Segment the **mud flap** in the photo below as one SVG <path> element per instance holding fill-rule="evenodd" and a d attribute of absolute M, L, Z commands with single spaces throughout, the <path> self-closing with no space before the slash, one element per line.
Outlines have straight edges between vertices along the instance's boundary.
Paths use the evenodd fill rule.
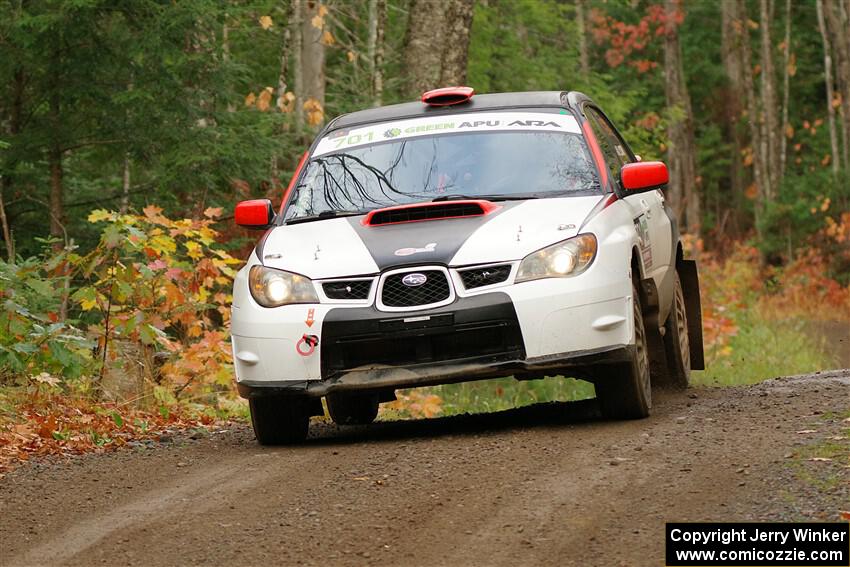
<path fill-rule="evenodd" d="M 690 349 L 690 362 L 692 370 L 704 370 L 705 366 L 704 358 L 703 335 L 699 283 L 697 266 L 695 260 L 681 260 L 678 266 L 679 277 L 682 285 L 688 324 L 688 334 Z"/>

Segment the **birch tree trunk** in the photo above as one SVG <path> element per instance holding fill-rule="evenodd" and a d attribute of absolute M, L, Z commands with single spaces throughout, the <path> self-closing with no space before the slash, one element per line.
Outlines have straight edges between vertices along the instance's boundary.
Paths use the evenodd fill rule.
<path fill-rule="evenodd" d="M 791 24 L 791 0 L 786 0 L 785 12 L 786 14 L 783 59 L 783 91 L 782 114 L 782 125 L 780 135 L 780 151 L 779 155 L 780 163 L 779 175 L 780 179 L 784 178 L 786 168 L 787 156 L 787 147 L 788 137 L 787 133 L 789 125 L 790 71 L 791 62 L 790 58 Z"/>
<path fill-rule="evenodd" d="M 447 6 L 437 0 L 412 0 L 410 7 L 405 50 L 404 61 L 407 77 L 407 91 L 411 96 L 415 96 L 427 90 L 437 87 L 440 79 L 442 64 L 444 30 L 445 26 Z"/>
<path fill-rule="evenodd" d="M 586 27 L 585 0 L 576 0 L 576 23 L 579 46 L 579 66 L 581 75 L 583 80 L 587 80 L 589 76 L 589 60 Z"/>
<path fill-rule="evenodd" d="M 745 146 L 745 141 L 740 130 L 741 120 L 744 109 L 741 102 L 746 100 L 743 85 L 743 75 L 739 34 L 736 28 L 738 22 L 736 1 L 725 0 L 721 4 L 722 27 L 721 46 L 723 65 L 729 84 L 724 106 L 726 122 L 725 127 L 728 138 L 732 141 L 732 152 L 730 158 L 730 182 L 731 202 L 734 206 L 731 210 L 736 226 L 740 220 L 744 189 L 746 187 L 743 167 L 742 152 Z"/>
<path fill-rule="evenodd" d="M 668 110 L 670 115 L 668 129 L 669 144 L 668 151 L 668 161 L 670 165 L 670 184 L 671 205 L 685 231 L 697 235 L 700 229 L 700 209 L 699 196 L 696 189 L 696 171 L 692 108 L 685 80 L 680 45 L 675 20 L 675 15 L 679 8 L 678 0 L 665 0 L 666 23 L 664 56 L 665 72 L 665 91 Z"/>
<path fill-rule="evenodd" d="M 383 83 L 384 36 L 385 33 L 387 4 L 385 0 L 369 0 L 369 30 L 367 48 L 367 53 L 370 77 L 370 81 L 372 104 L 375 107 L 382 105 Z"/>
<path fill-rule="evenodd" d="M 761 129 L 758 120 L 759 116 L 755 91 L 748 22 L 748 18 L 745 0 L 735 0 L 735 13 L 736 17 L 735 28 L 738 35 L 738 44 L 741 56 L 743 84 L 747 110 L 747 120 L 749 128 L 753 160 L 753 169 L 756 188 L 755 223 L 757 233 L 760 238 L 760 223 L 761 213 L 766 192 L 766 186 L 769 182 L 767 171 L 767 163 L 765 151 L 766 146 L 763 142 Z"/>
<path fill-rule="evenodd" d="M 827 117 L 830 139 L 830 143 L 832 159 L 831 164 L 833 176 L 837 181 L 840 156 L 838 145 L 838 139 L 836 130 L 835 109 L 832 103 L 834 98 L 832 68 L 831 47 L 823 11 L 823 0 L 816 0 L 817 17 L 822 40 L 824 55 L 824 68 L 826 88 L 827 110 Z"/>
<path fill-rule="evenodd" d="M 843 146 L 842 153 L 842 160 L 845 171 L 850 171 L 850 16 L 847 12 L 848 8 L 839 0 L 823 0 L 823 11 L 827 28 L 830 32 L 832 49 L 835 55 L 835 76 L 841 100 L 839 108 Z"/>
<path fill-rule="evenodd" d="M 447 9 L 446 35 L 443 48 L 442 67 L 440 78 L 440 86 L 454 86 L 466 84 L 469 41 L 474 9 L 474 0 L 453 0 Z"/>
<path fill-rule="evenodd" d="M 296 136 L 300 141 L 303 135 L 304 123 L 304 112 L 303 108 L 304 98 L 304 82 L 303 78 L 302 53 L 303 38 L 302 29 L 303 13 L 302 6 L 303 0 L 291 0 L 292 4 L 292 21 L 290 26 L 292 38 L 292 50 L 295 55 L 293 59 L 293 84 L 295 97 L 294 106 Z"/>
<path fill-rule="evenodd" d="M 407 79 L 407 90 L 409 95 L 416 96 L 424 91 L 441 86 L 453 86 L 465 83 L 468 59 L 468 49 L 474 10 L 474 0 L 412 0 L 408 25 L 404 57 Z"/>
<path fill-rule="evenodd" d="M 767 168 L 767 179 L 764 195 L 766 201 L 772 201 L 775 196 L 780 179 L 779 164 L 779 131 L 776 90 L 775 70 L 773 60 L 770 26 L 771 20 L 770 16 L 771 8 L 768 4 L 768 0 L 759 0 L 760 12 L 761 62 L 761 74 L 762 130 L 762 143 L 765 153 Z"/>
<path fill-rule="evenodd" d="M 320 11 L 324 6 L 317 0 L 306 0 L 303 9 L 301 30 L 302 28 L 301 62 L 303 76 L 304 102 L 307 106 L 303 109 L 308 111 L 307 121 L 313 129 L 317 129 L 323 120 L 316 121 L 314 113 L 324 114 L 325 100 L 325 44 L 323 38 L 326 24 L 326 20 Z M 322 22 L 318 26 L 317 22 Z"/>

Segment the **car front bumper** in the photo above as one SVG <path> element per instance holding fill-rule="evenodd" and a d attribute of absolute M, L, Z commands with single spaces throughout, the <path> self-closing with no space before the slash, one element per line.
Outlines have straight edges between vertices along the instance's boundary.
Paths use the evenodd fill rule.
<path fill-rule="evenodd" d="M 631 288 L 627 273 L 615 278 L 608 273 L 596 278 L 545 279 L 509 285 L 457 297 L 452 304 L 436 309 L 387 313 L 372 306 L 331 304 L 291 305 L 273 309 L 261 308 L 248 297 L 246 285 L 242 297 L 238 297 L 240 282 L 237 277 L 232 323 L 232 340 L 238 388 L 242 396 L 301 394 L 320 396 L 338 390 L 386 389 L 432 385 L 514 375 L 521 378 L 555 375 L 571 370 L 573 375 L 580 375 L 590 366 L 627 360 L 632 349 Z M 312 349 L 304 337 L 318 342 Z"/>

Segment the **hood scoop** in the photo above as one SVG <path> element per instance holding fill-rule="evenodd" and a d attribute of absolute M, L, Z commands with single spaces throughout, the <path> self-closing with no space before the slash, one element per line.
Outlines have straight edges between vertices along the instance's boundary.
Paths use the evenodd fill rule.
<path fill-rule="evenodd" d="M 482 216 L 489 214 L 501 207 L 487 200 L 455 200 L 457 201 L 428 202 L 384 208 L 370 211 L 361 223 L 366 226 L 375 226 L 427 221 Z"/>

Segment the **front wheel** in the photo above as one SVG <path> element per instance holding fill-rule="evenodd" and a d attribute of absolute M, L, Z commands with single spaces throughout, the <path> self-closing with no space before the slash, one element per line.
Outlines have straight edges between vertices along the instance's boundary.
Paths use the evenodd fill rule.
<path fill-rule="evenodd" d="M 606 366 L 601 369 L 595 381 L 596 396 L 603 416 L 614 419 L 635 419 L 648 417 L 651 406 L 651 392 L 649 362 L 647 339 L 639 292 L 636 285 L 633 286 L 634 345 L 629 362 Z"/>
<path fill-rule="evenodd" d="M 304 440 L 307 436 L 309 425 L 309 415 L 306 404 L 298 398 L 286 398 L 265 397 L 249 399 L 249 405 L 252 425 L 257 441 L 262 445 L 281 445 L 298 443 Z"/>
<path fill-rule="evenodd" d="M 335 423 L 342 425 L 364 425 L 372 423 L 377 416 L 379 407 L 379 399 L 377 393 L 360 393 L 356 394 L 330 393 L 326 398 L 329 415 Z"/>
<path fill-rule="evenodd" d="M 675 278 L 675 294 L 672 308 L 665 324 L 664 344 L 667 362 L 668 380 L 673 387 L 683 389 L 687 388 L 689 384 L 691 371 L 690 350 L 688 323 L 683 290 L 678 273 Z"/>

